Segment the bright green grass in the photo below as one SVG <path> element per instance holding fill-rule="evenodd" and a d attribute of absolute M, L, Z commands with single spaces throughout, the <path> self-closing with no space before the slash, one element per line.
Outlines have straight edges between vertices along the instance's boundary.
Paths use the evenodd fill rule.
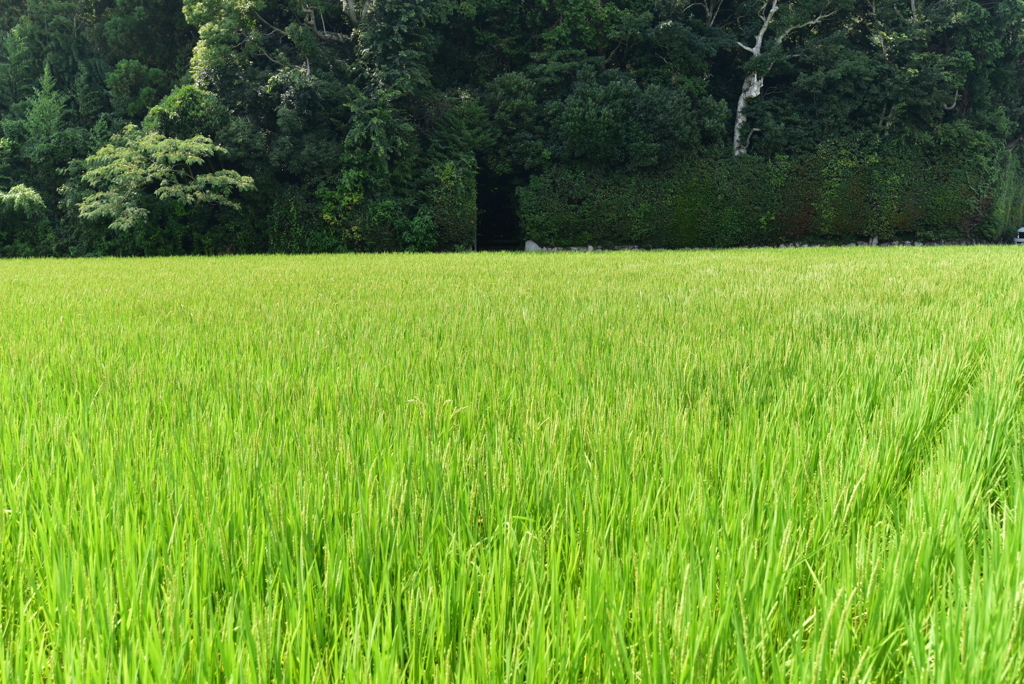
<path fill-rule="evenodd" d="M 757 682 L 1015 682 L 1024 677 L 1024 249 L 994 248 L 746 250 L 726 252 L 374 256 L 2 262 L 0 273 L 0 682 L 190 681 Z"/>

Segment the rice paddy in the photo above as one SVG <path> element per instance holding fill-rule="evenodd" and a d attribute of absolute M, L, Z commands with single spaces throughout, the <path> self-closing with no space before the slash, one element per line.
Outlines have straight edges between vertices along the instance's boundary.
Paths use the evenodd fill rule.
<path fill-rule="evenodd" d="M 708 252 L 410 255 L 0 262 L 0 682 L 1016 682 L 1024 678 L 1024 278 L 1024 251 L 1008 247 L 758 250 Z"/>

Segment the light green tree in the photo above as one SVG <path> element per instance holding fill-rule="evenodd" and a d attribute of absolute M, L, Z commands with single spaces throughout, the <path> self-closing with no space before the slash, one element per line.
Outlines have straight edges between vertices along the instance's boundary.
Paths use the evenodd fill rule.
<path fill-rule="evenodd" d="M 168 137 L 156 132 L 144 132 L 129 124 L 121 134 L 113 136 L 110 142 L 85 160 L 84 182 L 97 191 L 78 204 L 79 215 L 84 218 L 109 218 L 113 229 L 127 230 L 146 222 L 150 212 L 145 206 L 154 200 L 174 202 L 187 206 L 202 204 L 220 205 L 238 209 L 239 205 L 230 199 L 231 192 L 256 189 L 252 178 L 232 170 L 211 170 L 210 161 L 215 155 L 226 153 L 226 149 L 215 144 L 207 137 L 198 135 L 186 140 Z"/>
<path fill-rule="evenodd" d="M 42 216 L 46 211 L 45 203 L 37 191 L 22 184 L 14 186 L 6 192 L 0 190 L 0 214 L 15 213 L 30 219 Z"/>

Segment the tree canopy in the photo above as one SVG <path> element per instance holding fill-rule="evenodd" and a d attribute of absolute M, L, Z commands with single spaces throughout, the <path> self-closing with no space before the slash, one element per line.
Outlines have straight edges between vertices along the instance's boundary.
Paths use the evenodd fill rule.
<path fill-rule="evenodd" d="M 1024 138 L 1024 1 L 1018 0 L 917 0 L 885 5 L 869 0 L 197 0 L 12 0 L 0 6 L 0 191 L 3 201 L 0 255 L 164 254 L 284 251 L 472 249 L 479 235 L 533 237 L 549 244 L 614 243 L 730 245 L 813 236 L 841 241 L 872 237 L 1001 239 L 1024 215 L 1018 145 Z"/>

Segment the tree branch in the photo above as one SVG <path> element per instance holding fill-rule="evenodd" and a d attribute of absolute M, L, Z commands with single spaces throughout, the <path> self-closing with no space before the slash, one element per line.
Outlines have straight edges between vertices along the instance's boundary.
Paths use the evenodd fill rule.
<path fill-rule="evenodd" d="M 779 8 L 779 4 L 778 0 L 773 0 L 772 5 L 766 16 L 759 13 L 763 20 L 762 26 L 755 41 L 756 54 L 760 54 L 764 38 L 773 19 Z M 762 13 L 767 4 L 766 0 L 762 6 Z"/>
<path fill-rule="evenodd" d="M 361 23 L 365 22 L 374 8 L 377 0 L 365 0 L 361 10 L 356 11 L 355 0 L 342 0 L 342 8 L 354 27 L 358 27 Z"/>
<path fill-rule="evenodd" d="M 292 67 L 277 60 L 270 56 L 265 49 L 256 42 L 251 40 L 252 43 L 263 55 L 265 57 L 272 62 L 282 67 L 287 69 Z"/>
<path fill-rule="evenodd" d="M 689 8 L 697 6 L 704 8 L 706 26 L 710 28 L 713 26 L 724 3 L 724 0 L 699 0 L 690 4 L 680 10 L 685 13 Z"/>
<path fill-rule="evenodd" d="M 342 9 L 354 26 L 358 26 L 359 21 L 354 4 L 354 0 L 342 0 Z"/>
<path fill-rule="evenodd" d="M 746 141 L 743 148 L 745 152 L 749 147 L 752 136 L 755 132 L 759 132 L 762 130 L 759 128 L 751 128 L 748 133 L 746 139 Z"/>
<path fill-rule="evenodd" d="M 265 25 L 273 32 L 283 36 L 287 37 L 287 33 L 271 24 L 264 19 L 259 13 L 254 11 L 255 16 Z"/>
<path fill-rule="evenodd" d="M 377 0 L 365 0 L 360 16 L 360 23 L 365 22 L 368 17 L 370 12 L 374 6 Z"/>
<path fill-rule="evenodd" d="M 308 5 L 304 5 L 303 9 L 306 15 L 304 21 L 307 27 L 312 31 L 314 35 L 322 40 L 341 42 L 348 42 L 352 40 L 352 35 L 335 32 L 326 31 L 326 26 L 321 13 L 322 30 L 317 25 L 314 9 Z"/>
<path fill-rule="evenodd" d="M 777 44 L 781 44 L 786 37 L 795 30 L 812 26 L 818 24 L 836 14 L 837 10 L 819 15 L 814 19 L 802 24 L 790 26 L 777 38 Z"/>

